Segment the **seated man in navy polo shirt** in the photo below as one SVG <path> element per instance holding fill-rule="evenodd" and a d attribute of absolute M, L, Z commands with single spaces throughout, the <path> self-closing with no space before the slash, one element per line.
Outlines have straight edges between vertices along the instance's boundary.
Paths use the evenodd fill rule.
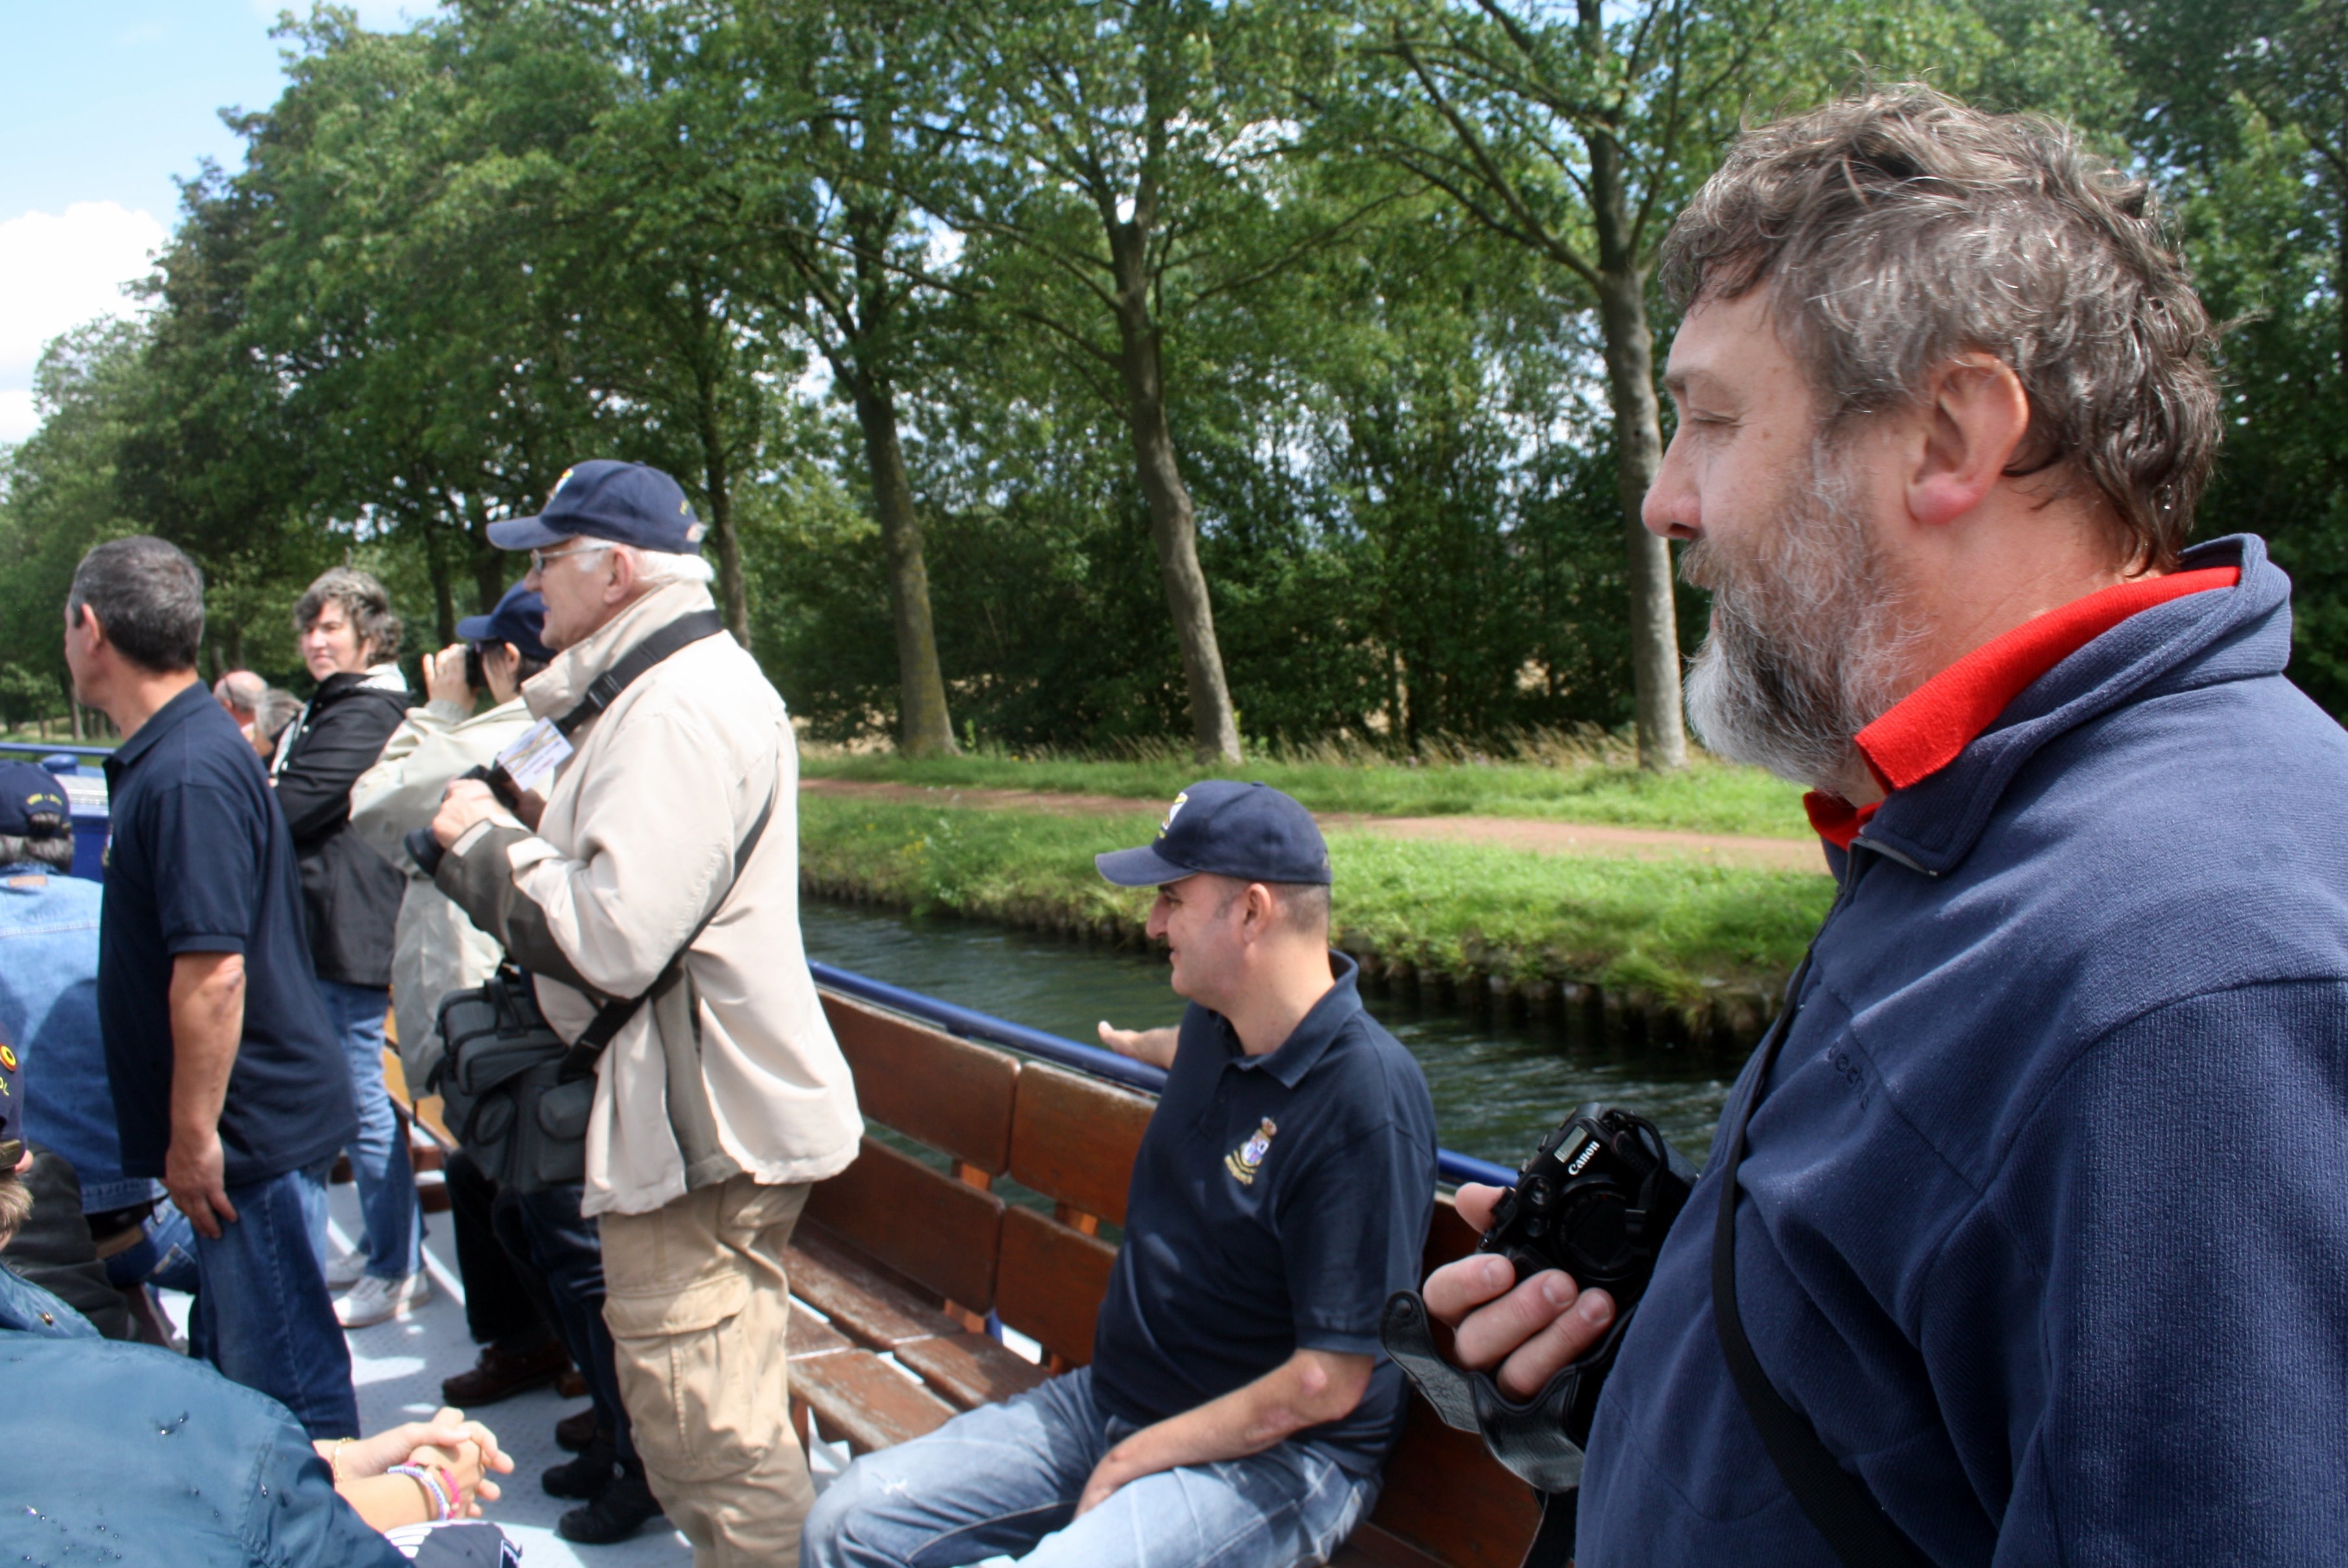
<path fill-rule="evenodd" d="M 1103 1032 L 1112 1044 L 1169 1070 L 1131 1175 L 1125 1238 L 1097 1322 L 1093 1363 L 1009 1401 L 965 1413 L 928 1437 L 860 1459 L 820 1499 L 801 1538 L 804 1568 L 950 1568 L 1007 1554 L 1026 1564 L 1101 1568 L 1142 1562 L 1252 1568 L 1323 1563 L 1368 1512 L 1406 1407 L 1402 1378 L 1379 1354 L 1377 1321 L 1387 1295 L 1412 1283 L 1431 1215 L 1436 1153 L 1432 1102 L 1416 1063 L 1361 1007 L 1352 961 L 1328 949 L 1330 864 L 1317 826 L 1298 803 L 1266 786 L 1208 780 L 1178 796 L 1154 845 L 1098 856 L 1101 874 L 1119 886 L 1159 887 L 1148 929 L 1169 943 L 1174 989 L 1192 1000 L 1179 1031 Z"/>
<path fill-rule="evenodd" d="M 311 975 L 292 840 L 252 749 L 193 671 L 203 626 L 202 577 L 187 556 L 161 539 L 135 537 L 98 545 L 79 563 L 66 608 L 65 652 L 79 700 L 108 713 L 124 738 L 107 764 L 111 818 L 98 951 L 98 1014 L 126 1177 L 159 1177 L 194 1230 L 198 1289 L 191 1347 L 230 1378 L 281 1400 L 315 1439 L 351 1436 L 358 1430 L 348 1355 L 312 1235 L 323 1229 L 325 1169 L 356 1127 L 350 1072 Z"/>

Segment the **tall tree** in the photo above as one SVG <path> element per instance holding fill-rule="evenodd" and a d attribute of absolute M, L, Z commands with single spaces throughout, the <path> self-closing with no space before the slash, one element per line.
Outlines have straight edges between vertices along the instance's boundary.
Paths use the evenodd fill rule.
<path fill-rule="evenodd" d="M 1358 216 L 1282 200 L 1295 190 L 1284 166 L 1296 150 L 1295 84 L 1323 42 L 1329 24 L 1321 8 L 1280 3 L 1221 4 L 1212 0 L 1106 0 L 1100 5 L 1037 7 L 998 1 L 940 6 L 936 25 L 963 68 L 943 85 L 934 118 L 961 154 L 948 178 L 922 187 L 924 202 L 977 251 L 970 275 L 987 279 L 1004 314 L 1044 333 L 1125 425 L 1183 669 L 1196 754 L 1202 763 L 1238 763 L 1241 740 L 1198 547 L 1197 513 L 1169 407 L 1177 335 L 1200 305 L 1262 283 L 1350 226 Z"/>
<path fill-rule="evenodd" d="M 2063 111 L 2103 90 L 2111 74 L 2075 0 L 1925 0 L 1894 5 L 1847 0 L 1388 0 L 1366 51 L 1387 65 L 1366 98 L 1361 141 L 1445 192 L 1480 224 L 1568 274 L 1594 310 L 1613 421 L 1612 443 L 1629 576 L 1633 679 L 1641 763 L 1651 769 L 1677 769 L 1686 755 L 1669 547 L 1640 523 L 1642 502 L 1660 466 L 1663 440 L 1648 288 L 1657 249 L 1672 218 L 1753 108 L 1766 114 L 1820 98 L 1849 84 L 1853 68 L 1881 77 L 1914 71 L 2003 107 Z"/>
<path fill-rule="evenodd" d="M 2221 343 L 2226 441 L 2201 516 L 2204 532 L 2261 532 L 2295 579 L 2293 679 L 2335 714 L 2348 712 L 2348 8 L 2317 0 L 2119 0 L 2100 9 L 2137 94 L 2129 128 L 2175 202 L 2199 285 L 2216 317 L 2231 323 Z"/>
<path fill-rule="evenodd" d="M 1669 545 L 1642 525 L 1641 504 L 1660 466 L 1663 444 L 1647 291 L 1656 246 L 1688 181 L 1688 148 L 1716 145 L 1756 59 L 1776 45 L 1784 0 L 1649 0 L 1620 7 L 1581 0 L 1569 9 L 1535 3 L 1406 4 L 1388 13 L 1372 46 L 1397 67 L 1368 131 L 1369 145 L 1446 193 L 1483 226 L 1569 273 L 1584 289 L 1600 322 L 1628 572 L 1638 746 L 1643 766 L 1676 770 L 1687 761 Z M 1395 98 L 1423 101 L 1430 114 L 1390 112 Z"/>
<path fill-rule="evenodd" d="M 931 38 L 910 28 L 901 7 L 850 2 L 788 11 L 720 0 L 707 6 L 661 13 L 679 51 L 690 48 L 697 65 L 689 80 L 695 146 L 721 147 L 735 220 L 761 258 L 783 263 L 746 272 L 741 280 L 778 322 L 789 322 L 821 354 L 836 393 L 853 408 L 885 561 L 898 668 L 899 747 L 908 755 L 947 755 L 957 752 L 936 638 L 923 534 L 902 443 L 901 388 L 917 372 L 919 337 L 938 327 L 922 274 L 925 240 L 904 187 L 940 156 L 942 137 L 908 107 L 930 103 Z"/>

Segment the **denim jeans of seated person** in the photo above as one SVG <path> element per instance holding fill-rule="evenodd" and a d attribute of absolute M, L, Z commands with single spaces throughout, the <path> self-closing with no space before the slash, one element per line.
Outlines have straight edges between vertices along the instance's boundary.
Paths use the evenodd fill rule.
<path fill-rule="evenodd" d="M 1026 1568 L 1282 1568 L 1325 1562 L 1374 1504 L 1378 1480 L 1348 1472 L 1323 1444 L 1290 1440 L 1252 1457 L 1164 1471 L 1136 1480 L 1072 1523 L 1073 1508 L 1100 1457 L 1135 1428 L 1101 1411 L 1091 1395 L 1089 1370 L 1079 1369 L 1010 1400 L 969 1410 L 926 1437 L 860 1458 L 822 1493 L 802 1532 L 801 1568 L 957 1568 L 1008 1557 Z"/>

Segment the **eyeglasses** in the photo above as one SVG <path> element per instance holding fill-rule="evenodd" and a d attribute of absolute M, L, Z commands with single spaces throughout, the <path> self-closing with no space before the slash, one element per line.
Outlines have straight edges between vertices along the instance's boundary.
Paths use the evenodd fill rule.
<path fill-rule="evenodd" d="M 559 550 L 532 549 L 529 553 L 531 572 L 542 574 L 547 564 L 552 561 L 609 550 L 616 547 L 609 542 L 568 548 Z"/>

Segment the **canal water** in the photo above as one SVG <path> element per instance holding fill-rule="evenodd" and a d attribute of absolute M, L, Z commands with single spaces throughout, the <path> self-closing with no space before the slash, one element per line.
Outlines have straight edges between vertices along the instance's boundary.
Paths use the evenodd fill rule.
<path fill-rule="evenodd" d="M 1567 1112 L 1586 1101 L 1602 1100 L 1648 1115 L 1694 1163 L 1702 1164 L 1735 1069 L 1715 1058 L 1671 1050 L 1570 1043 L 1555 1028 L 1418 1008 L 1397 998 L 1368 997 L 1369 1009 L 1412 1051 L 1430 1084 L 1443 1147 L 1515 1167 Z M 1102 1019 L 1127 1029 L 1178 1022 L 1184 1004 L 1169 989 L 1162 957 L 1114 951 L 971 922 L 909 917 L 809 898 L 801 905 L 806 944 L 811 958 L 1086 1043 L 1098 1043 L 1094 1025 Z"/>

